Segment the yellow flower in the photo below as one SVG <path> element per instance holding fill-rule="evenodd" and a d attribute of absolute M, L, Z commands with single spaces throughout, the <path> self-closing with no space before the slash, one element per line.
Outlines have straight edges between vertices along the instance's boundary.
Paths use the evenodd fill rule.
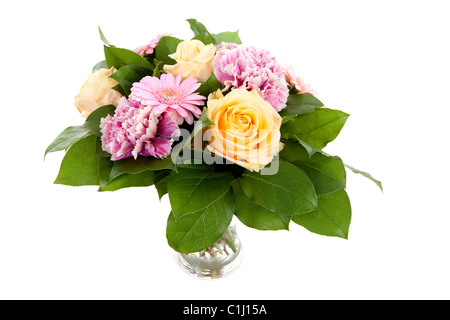
<path fill-rule="evenodd" d="M 108 77 L 115 71 L 114 67 L 110 69 L 102 68 L 89 75 L 88 79 L 83 85 L 75 99 L 75 105 L 83 117 L 88 117 L 93 111 L 102 106 L 107 105 L 112 105 L 117 106 L 122 95 L 111 87 L 118 85 L 117 81 Z"/>
<path fill-rule="evenodd" d="M 201 82 L 205 82 L 210 76 L 213 70 L 212 61 L 214 57 L 216 50 L 215 46 L 211 44 L 205 46 L 200 40 L 187 40 L 189 41 L 184 41 L 179 44 L 175 53 L 168 56 L 178 62 L 174 65 L 164 65 L 164 72 L 170 73 L 176 77 L 177 75 L 182 74 L 182 80 L 189 78 L 194 78 Z"/>
<path fill-rule="evenodd" d="M 209 95 L 207 104 L 208 108 L 207 112 L 208 118 L 216 125 L 208 127 L 205 133 L 205 137 L 210 142 L 207 146 L 208 150 L 221 157 L 239 165 L 251 171 L 258 171 L 271 162 L 274 156 L 280 151 L 282 147 L 280 130 L 282 119 L 272 106 L 263 99 L 260 96 L 256 90 L 250 92 L 244 89 L 235 89 L 224 97 L 219 90 Z"/>

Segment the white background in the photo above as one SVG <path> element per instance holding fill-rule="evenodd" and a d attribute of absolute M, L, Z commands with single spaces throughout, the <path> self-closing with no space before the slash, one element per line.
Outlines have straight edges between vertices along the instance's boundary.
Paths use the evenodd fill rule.
<path fill-rule="evenodd" d="M 0 52 L 1 130 L 0 299 L 450 299 L 449 151 L 450 26 L 448 1 L 241 1 L 41 1 L 8 1 L 2 5 L 0 25 L 2 43 Z M 96 28 L 100 25 L 109 41 L 117 46 L 133 49 L 148 42 L 158 33 L 169 32 L 184 40 L 193 37 L 186 18 L 196 18 L 214 32 L 239 30 L 244 43 L 269 49 L 281 63 L 290 63 L 316 90 L 327 107 L 343 110 L 351 115 L 340 136 L 326 148 L 327 152 L 341 156 L 346 163 L 371 173 L 383 182 L 385 190 L 383 195 L 373 183 L 359 176 L 348 173 L 348 191 L 353 205 L 353 219 L 348 240 L 318 236 L 292 223 L 290 231 L 264 232 L 250 229 L 239 223 L 238 229 L 244 248 L 243 265 L 231 276 L 215 281 L 196 280 L 178 268 L 175 254 L 165 240 L 166 220 L 170 210 L 167 195 L 160 203 L 154 187 L 122 190 L 114 193 L 97 193 L 95 187 L 68 187 L 53 184 L 63 153 L 53 153 L 42 159 L 47 146 L 66 126 L 82 124 L 83 120 L 73 105 L 73 99 L 95 63 L 103 59 L 102 45 Z"/>

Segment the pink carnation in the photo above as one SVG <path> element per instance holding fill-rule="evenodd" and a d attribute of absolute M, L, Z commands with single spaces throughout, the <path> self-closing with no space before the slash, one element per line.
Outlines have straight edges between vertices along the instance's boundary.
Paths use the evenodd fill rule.
<path fill-rule="evenodd" d="M 262 98 L 269 102 L 276 111 L 279 111 L 285 107 L 289 92 L 282 68 L 275 59 L 267 50 L 259 49 L 251 46 L 247 47 L 227 44 L 223 44 L 218 47 L 218 51 L 213 61 L 214 72 L 217 78 L 225 87 L 225 89 L 232 88 L 244 88 L 250 91 L 254 89 L 257 89 Z"/>
<path fill-rule="evenodd" d="M 158 44 L 160 39 L 164 36 L 169 36 L 172 34 L 168 33 L 164 33 L 164 34 L 157 35 L 157 37 L 156 38 L 151 40 L 150 43 L 144 46 L 142 46 L 134 50 L 137 53 L 142 56 L 150 54 L 152 54 L 154 50 Z"/>
<path fill-rule="evenodd" d="M 133 156 L 136 159 L 138 155 L 159 158 L 166 158 L 170 153 L 173 142 L 173 138 L 180 135 L 180 131 L 173 116 L 169 112 L 157 113 L 152 112 L 152 107 L 148 106 L 144 106 L 135 101 L 122 98 L 119 103 L 114 116 L 109 115 L 101 120 L 100 126 L 102 134 L 102 149 L 112 155 L 111 160 L 118 160 Z"/>
<path fill-rule="evenodd" d="M 287 65 L 284 72 L 285 74 L 286 80 L 291 88 L 295 88 L 298 94 L 310 93 L 311 94 L 317 96 L 317 93 L 312 89 L 311 85 L 307 83 L 300 77 L 296 75 L 294 68 L 291 65 Z"/>

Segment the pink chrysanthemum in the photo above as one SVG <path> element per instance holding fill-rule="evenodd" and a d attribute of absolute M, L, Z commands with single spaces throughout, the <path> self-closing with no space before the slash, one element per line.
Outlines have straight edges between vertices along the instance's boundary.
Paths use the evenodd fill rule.
<path fill-rule="evenodd" d="M 165 34 L 161 34 L 157 35 L 157 37 L 151 40 L 150 43 L 144 46 L 142 46 L 134 50 L 137 53 L 142 56 L 150 54 L 152 54 L 154 50 L 157 46 L 159 42 L 160 39 L 164 36 L 169 36 L 172 34 L 168 33 L 163 33 Z"/>
<path fill-rule="evenodd" d="M 173 138 L 180 135 L 180 131 L 172 114 L 165 112 L 158 114 L 152 112 L 152 107 L 148 106 L 143 106 L 135 101 L 122 98 L 119 103 L 114 116 L 109 115 L 101 120 L 100 126 L 102 134 L 102 149 L 112 155 L 111 160 L 118 160 L 130 157 L 145 156 L 149 156 L 157 158 L 166 158 L 170 153 L 173 142 Z"/>
<path fill-rule="evenodd" d="M 285 107 L 287 99 L 289 93 L 282 66 L 278 64 L 275 58 L 266 50 L 256 48 L 252 46 L 248 47 L 232 45 L 227 44 L 219 46 L 218 51 L 213 61 L 214 73 L 219 81 L 225 86 L 225 89 L 232 88 L 244 88 L 250 91 L 254 89 L 257 89 L 262 98 L 271 104 L 276 111 L 279 111 Z"/>
<path fill-rule="evenodd" d="M 290 87 L 291 88 L 295 88 L 298 94 L 310 93 L 311 94 L 315 96 L 318 94 L 312 89 L 312 88 L 310 84 L 305 82 L 301 77 L 297 76 L 295 71 L 293 67 L 291 65 L 287 65 L 284 71 L 286 79 Z"/>
<path fill-rule="evenodd" d="M 188 124 L 192 124 L 194 120 L 193 115 L 197 117 L 201 116 L 201 111 L 197 106 L 204 105 L 204 97 L 194 92 L 202 85 L 194 78 L 188 78 L 181 82 L 181 73 L 175 78 L 170 74 L 162 74 L 160 80 L 156 77 L 146 76 L 139 82 L 134 83 L 131 89 L 131 93 L 130 97 L 144 105 L 153 107 L 152 111 L 155 113 L 161 113 L 165 111 L 170 112 L 174 115 L 179 126 L 185 120 Z"/>

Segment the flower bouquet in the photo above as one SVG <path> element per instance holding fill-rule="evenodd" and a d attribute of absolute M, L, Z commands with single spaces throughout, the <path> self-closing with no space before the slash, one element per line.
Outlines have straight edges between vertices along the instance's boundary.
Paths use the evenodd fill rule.
<path fill-rule="evenodd" d="M 351 219 L 351 206 L 346 190 L 346 167 L 373 180 L 381 189 L 381 184 L 369 174 L 345 165 L 339 157 L 328 154 L 321 150 L 337 137 L 349 115 L 341 111 L 325 108 L 312 89 L 289 66 L 283 67 L 268 50 L 242 44 L 238 32 L 210 33 L 205 26 L 194 19 L 187 19 L 195 37 L 184 41 L 169 34 L 159 35 L 147 45 L 134 50 L 117 47 L 109 43 L 99 28 L 100 37 L 104 43 L 105 60 L 98 62 L 75 99 L 75 106 L 86 119 L 82 125 L 68 127 L 50 144 L 45 153 L 66 150 L 55 183 L 72 186 L 97 185 L 100 191 L 115 191 L 123 188 L 155 186 L 160 198 L 167 193 L 171 207 L 166 232 L 168 244 L 178 253 L 183 266 L 193 274 L 206 277 L 216 277 L 232 271 L 240 260 L 241 246 L 232 221 L 234 216 L 246 226 L 261 230 L 288 230 L 291 221 L 316 234 L 347 238 Z"/>

